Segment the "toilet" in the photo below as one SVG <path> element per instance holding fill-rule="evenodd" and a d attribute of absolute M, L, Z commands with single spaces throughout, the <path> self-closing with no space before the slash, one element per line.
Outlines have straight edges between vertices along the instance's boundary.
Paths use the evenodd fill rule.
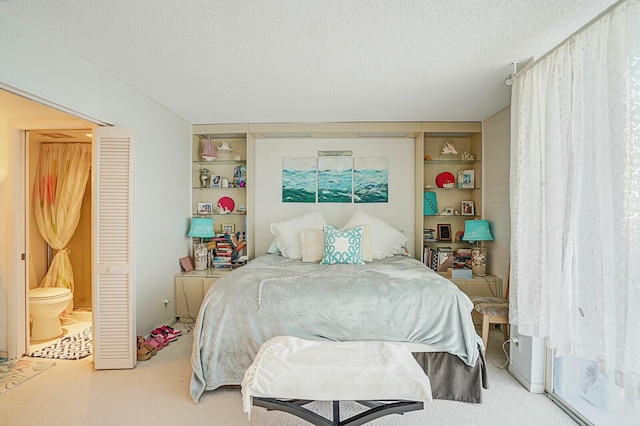
<path fill-rule="evenodd" d="M 31 340 L 36 342 L 50 340 L 61 336 L 63 333 L 59 317 L 73 296 L 70 289 L 59 287 L 40 287 L 29 290 L 29 301 L 30 315 L 32 320 L 31 331 Z"/>

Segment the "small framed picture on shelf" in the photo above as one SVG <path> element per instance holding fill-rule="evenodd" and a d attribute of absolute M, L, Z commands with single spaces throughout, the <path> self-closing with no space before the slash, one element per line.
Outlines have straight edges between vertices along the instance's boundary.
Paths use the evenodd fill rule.
<path fill-rule="evenodd" d="M 222 233 L 227 234 L 231 234 L 235 233 L 235 228 L 234 224 L 221 224 L 222 229 Z"/>
<path fill-rule="evenodd" d="M 458 187 L 461 188 L 471 189 L 475 188 L 475 170 L 459 170 L 458 173 Z"/>
<path fill-rule="evenodd" d="M 199 203 L 201 202 L 197 203 L 197 214 L 203 214 L 201 215 L 212 214 L 213 212 L 213 204 L 211 203 Z"/>
<path fill-rule="evenodd" d="M 213 175 L 211 176 L 210 187 L 213 188 L 220 188 L 221 186 L 222 179 L 220 175 Z"/>
<path fill-rule="evenodd" d="M 461 204 L 462 208 L 461 208 L 463 217 L 464 216 L 475 216 L 475 212 L 474 203 L 473 201 L 462 201 Z"/>
<path fill-rule="evenodd" d="M 438 240 L 441 241 L 450 242 L 452 241 L 451 230 L 451 225 L 449 224 L 439 224 L 437 225 L 438 235 Z"/>

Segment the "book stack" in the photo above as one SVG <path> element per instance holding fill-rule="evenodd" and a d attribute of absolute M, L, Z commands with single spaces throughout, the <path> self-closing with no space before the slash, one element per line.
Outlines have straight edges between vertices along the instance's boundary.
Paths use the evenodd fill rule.
<path fill-rule="evenodd" d="M 423 229 L 423 242 L 434 242 L 438 240 L 435 237 L 435 229 Z"/>
<path fill-rule="evenodd" d="M 215 244 L 214 254 L 212 260 L 212 268 L 232 268 L 232 256 L 234 251 L 231 243 L 225 234 L 220 236 L 216 236 L 213 240 Z"/>
<path fill-rule="evenodd" d="M 466 266 L 470 267 L 471 263 L 471 248 L 459 248 L 456 253 L 456 256 L 454 260 L 454 268 L 462 268 Z"/>

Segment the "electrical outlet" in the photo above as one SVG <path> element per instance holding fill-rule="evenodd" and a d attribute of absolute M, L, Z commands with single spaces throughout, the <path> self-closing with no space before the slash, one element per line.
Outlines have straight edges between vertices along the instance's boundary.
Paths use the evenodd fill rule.
<path fill-rule="evenodd" d="M 165 299 L 163 302 L 163 309 L 167 309 L 168 305 L 169 305 L 170 301 L 169 299 Z"/>
<path fill-rule="evenodd" d="M 512 343 L 517 347 L 519 347 L 519 337 L 515 336 L 512 336 L 511 339 Z"/>

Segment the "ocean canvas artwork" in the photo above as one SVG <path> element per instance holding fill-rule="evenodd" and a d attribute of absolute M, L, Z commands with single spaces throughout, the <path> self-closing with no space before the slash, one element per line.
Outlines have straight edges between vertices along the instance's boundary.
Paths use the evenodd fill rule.
<path fill-rule="evenodd" d="M 353 199 L 352 173 L 353 162 L 351 157 L 318 157 L 318 203 L 351 203 Z"/>
<path fill-rule="evenodd" d="M 355 203 L 384 203 L 388 202 L 388 157 L 357 157 L 353 159 L 353 195 Z"/>
<path fill-rule="evenodd" d="M 283 158 L 282 169 L 282 202 L 303 203 L 315 203 L 317 192 L 317 159 L 314 157 L 288 157 Z"/>

